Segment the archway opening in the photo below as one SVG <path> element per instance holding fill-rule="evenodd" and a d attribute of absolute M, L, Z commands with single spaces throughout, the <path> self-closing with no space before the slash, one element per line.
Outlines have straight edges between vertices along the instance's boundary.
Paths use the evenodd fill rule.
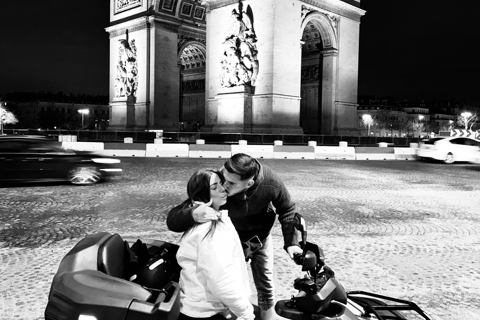
<path fill-rule="evenodd" d="M 302 53 L 301 76 L 301 92 L 300 115 L 300 124 L 305 134 L 320 134 L 321 130 L 322 100 L 322 85 L 323 63 L 322 50 L 323 52 L 323 43 L 320 31 L 314 23 L 308 22 L 303 30 L 302 39 Z"/>
<path fill-rule="evenodd" d="M 205 70 L 206 62 L 205 49 L 197 44 L 188 44 L 182 47 L 179 55 L 180 73 L 180 104 L 179 113 L 180 130 L 192 132 L 198 131 L 205 122 Z"/>

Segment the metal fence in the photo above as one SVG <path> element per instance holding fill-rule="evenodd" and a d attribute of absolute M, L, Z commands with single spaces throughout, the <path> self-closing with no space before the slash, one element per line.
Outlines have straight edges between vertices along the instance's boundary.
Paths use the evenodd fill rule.
<path fill-rule="evenodd" d="M 163 133 L 143 131 L 106 131 L 84 130 L 49 130 L 27 129 L 4 129 L 4 133 L 10 135 L 39 135 L 49 137 L 53 139 L 58 139 L 60 135 L 72 135 L 77 137 L 77 141 L 108 142 L 124 142 L 124 138 L 132 138 L 133 142 L 146 143 L 153 143 L 157 137 L 161 137 L 164 143 L 181 143 L 194 144 L 197 140 L 202 139 L 208 144 L 236 144 L 240 140 L 246 140 L 248 144 L 257 145 L 272 145 L 277 140 L 283 141 L 283 145 L 308 145 L 308 141 L 316 141 L 317 145 L 334 146 L 338 146 L 341 141 L 347 142 L 349 146 L 375 146 L 381 142 L 388 143 L 389 146 L 396 146 L 401 147 L 410 146 L 410 143 L 417 143 L 422 139 L 419 137 L 379 137 L 357 136 L 345 136 L 298 134 L 224 133 L 190 132 L 163 132 Z"/>

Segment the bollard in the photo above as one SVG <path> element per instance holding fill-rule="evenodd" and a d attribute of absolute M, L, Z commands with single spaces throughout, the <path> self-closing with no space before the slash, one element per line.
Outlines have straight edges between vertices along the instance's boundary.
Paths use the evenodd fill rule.
<path fill-rule="evenodd" d="M 239 140 L 238 143 L 240 145 L 247 145 L 247 140 Z"/>
<path fill-rule="evenodd" d="M 203 139 L 197 139 L 196 142 L 196 144 L 205 144 L 205 140 Z"/>
<path fill-rule="evenodd" d="M 340 147 L 345 148 L 348 146 L 348 142 L 344 141 L 340 141 L 339 144 Z"/>
<path fill-rule="evenodd" d="M 308 141 L 308 146 L 316 147 L 317 146 L 317 142 L 315 141 Z"/>
<path fill-rule="evenodd" d="M 274 142 L 274 146 L 282 146 L 283 145 L 283 141 L 281 140 L 275 140 Z"/>

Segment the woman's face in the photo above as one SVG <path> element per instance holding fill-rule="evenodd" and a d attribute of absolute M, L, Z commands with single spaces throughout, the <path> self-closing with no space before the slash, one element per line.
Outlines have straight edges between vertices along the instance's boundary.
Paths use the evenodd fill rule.
<path fill-rule="evenodd" d="M 223 205 L 226 203 L 227 199 L 227 194 L 224 189 L 222 185 L 220 177 L 218 175 L 213 173 L 210 179 L 210 197 L 212 201 L 212 207 L 217 210 Z"/>

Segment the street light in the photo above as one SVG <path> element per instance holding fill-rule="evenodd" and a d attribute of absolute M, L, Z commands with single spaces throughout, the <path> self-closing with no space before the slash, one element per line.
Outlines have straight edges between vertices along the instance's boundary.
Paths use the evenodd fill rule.
<path fill-rule="evenodd" d="M 84 116 L 85 114 L 89 114 L 89 109 L 79 109 L 78 111 L 81 115 L 81 121 L 82 119 L 81 125 L 82 125 L 81 127 L 83 131 L 84 123 Z"/>
<path fill-rule="evenodd" d="M 419 119 L 420 121 L 424 119 L 424 116 L 423 115 L 419 115 Z"/>
<path fill-rule="evenodd" d="M 370 136 L 370 125 L 372 124 L 373 120 L 371 116 L 372 115 L 366 114 L 365 113 L 362 117 L 364 124 L 367 124 L 368 128 L 368 136 Z"/>
<path fill-rule="evenodd" d="M 0 135 L 3 135 L 3 124 L 6 119 L 6 115 L 3 107 L 3 103 L 1 101 L 0 104 Z"/>
<path fill-rule="evenodd" d="M 2 112 L 2 114 L 0 116 L 0 136 L 4 135 L 3 134 L 3 124 L 6 119 L 6 115 Z"/>

